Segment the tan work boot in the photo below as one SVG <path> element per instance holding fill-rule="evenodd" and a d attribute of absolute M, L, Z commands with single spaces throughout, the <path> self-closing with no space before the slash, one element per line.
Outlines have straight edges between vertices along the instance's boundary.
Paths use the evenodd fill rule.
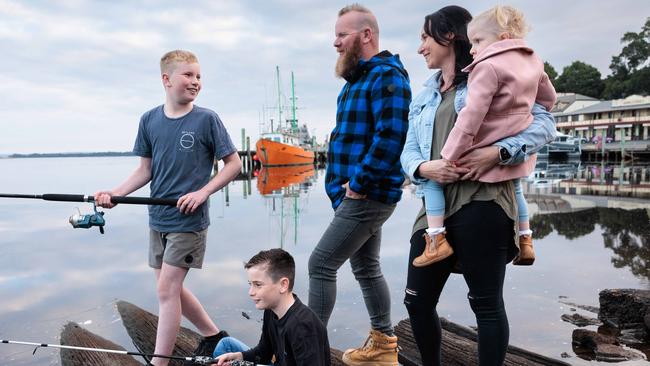
<path fill-rule="evenodd" d="M 357 349 L 349 349 L 345 351 L 342 357 L 343 363 L 349 366 L 398 366 L 398 349 L 396 336 L 391 336 L 375 330 L 371 330 L 369 335 L 362 347 Z"/>
<path fill-rule="evenodd" d="M 535 255 L 533 247 L 532 239 L 532 235 L 521 235 L 519 238 L 519 243 L 520 251 L 513 261 L 513 265 L 532 265 L 535 260 Z"/>
<path fill-rule="evenodd" d="M 453 249 L 446 239 L 445 232 L 434 235 L 434 240 L 426 231 L 423 235 L 426 245 L 422 254 L 414 259 L 412 263 L 414 267 L 423 267 L 442 260 L 453 254 Z"/>

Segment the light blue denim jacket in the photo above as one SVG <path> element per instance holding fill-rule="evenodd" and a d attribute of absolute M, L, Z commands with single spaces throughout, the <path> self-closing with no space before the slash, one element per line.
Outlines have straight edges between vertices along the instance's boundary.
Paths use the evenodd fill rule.
<path fill-rule="evenodd" d="M 420 164 L 430 160 L 432 139 L 436 113 L 441 100 L 439 80 L 441 73 L 437 72 L 424 83 L 425 89 L 416 96 L 410 104 L 409 115 L 409 126 L 405 145 L 400 159 L 403 169 L 412 181 L 417 184 L 427 180 L 414 176 Z M 509 160 L 501 163 L 507 165 L 513 165 L 522 163 L 531 155 L 537 152 L 546 144 L 554 140 L 556 133 L 555 122 L 551 114 L 542 106 L 535 103 L 532 110 L 533 120 L 527 129 L 516 135 L 500 140 L 494 144 L 504 147 L 510 152 L 511 156 Z M 467 93 L 467 84 L 457 85 L 454 106 L 457 113 L 464 107 Z M 418 196 L 421 195 L 418 188 Z"/>

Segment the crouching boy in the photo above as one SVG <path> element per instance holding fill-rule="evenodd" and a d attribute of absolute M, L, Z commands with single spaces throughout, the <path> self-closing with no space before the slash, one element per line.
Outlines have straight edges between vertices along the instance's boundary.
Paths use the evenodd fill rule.
<path fill-rule="evenodd" d="M 269 365 L 272 361 L 275 366 L 330 366 L 330 351 L 326 328 L 314 313 L 305 305 L 298 298 L 292 291 L 295 277 L 295 263 L 293 257 L 287 252 L 278 248 L 259 252 L 243 266 L 247 271 L 249 286 L 249 294 L 257 309 L 264 310 L 262 333 L 258 345 L 251 349 L 230 336 L 222 339 L 215 348 L 214 356 L 217 360 L 217 365 L 228 365 L 231 360 L 242 360 Z"/>

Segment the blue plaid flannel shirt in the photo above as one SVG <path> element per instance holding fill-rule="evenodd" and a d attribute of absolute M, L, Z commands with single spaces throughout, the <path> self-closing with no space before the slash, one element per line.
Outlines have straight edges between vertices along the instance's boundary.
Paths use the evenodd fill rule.
<path fill-rule="evenodd" d="M 325 180 L 326 190 L 335 210 L 345 197 L 345 189 L 341 186 L 347 182 L 354 192 L 367 195 L 368 199 L 390 204 L 398 202 L 402 194 L 401 186 L 404 180 L 404 175 L 401 168 L 400 157 L 405 141 L 408 128 L 408 117 L 411 93 L 408 75 L 397 55 L 392 55 L 386 50 L 366 61 L 361 60 L 352 75 L 346 78 L 347 82 L 338 96 L 336 125 L 330 136 L 328 154 L 328 163 Z"/>

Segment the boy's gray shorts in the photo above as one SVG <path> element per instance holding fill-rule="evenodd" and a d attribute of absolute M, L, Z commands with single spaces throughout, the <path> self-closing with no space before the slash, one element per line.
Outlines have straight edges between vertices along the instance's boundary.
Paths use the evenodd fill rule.
<path fill-rule="evenodd" d="M 163 262 L 169 265 L 184 268 L 201 268 L 203 262 L 206 246 L 207 228 L 201 231 L 195 232 L 165 233 L 150 229 L 149 256 L 149 266 L 156 269 L 160 269 Z"/>

